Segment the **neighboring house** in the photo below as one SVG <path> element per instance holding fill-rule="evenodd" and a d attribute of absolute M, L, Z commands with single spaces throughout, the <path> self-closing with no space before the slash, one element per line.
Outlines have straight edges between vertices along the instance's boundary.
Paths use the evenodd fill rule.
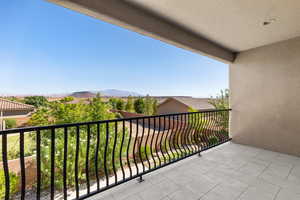
<path fill-rule="evenodd" d="M 215 109 L 215 107 L 211 104 L 209 103 L 209 99 L 207 98 L 202 98 L 182 97 L 171 97 L 169 98 L 168 98 L 159 104 L 157 108 L 157 114 L 161 114 L 180 113 L 189 112 L 191 109 L 199 111 L 202 110 Z"/>
<path fill-rule="evenodd" d="M 17 102 L 11 101 L 5 99 L 1 99 L 0 97 L 0 130 L 5 129 L 4 119 L 7 118 L 12 118 L 14 119 L 23 118 L 27 116 L 32 112 L 34 111 L 35 107 L 33 106 Z"/>

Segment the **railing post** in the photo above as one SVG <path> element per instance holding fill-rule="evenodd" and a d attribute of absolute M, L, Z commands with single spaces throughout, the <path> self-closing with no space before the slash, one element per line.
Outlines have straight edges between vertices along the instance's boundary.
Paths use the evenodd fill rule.
<path fill-rule="evenodd" d="M 142 176 L 138 176 L 140 177 L 137 179 L 139 183 L 143 182 L 144 180 Z"/>

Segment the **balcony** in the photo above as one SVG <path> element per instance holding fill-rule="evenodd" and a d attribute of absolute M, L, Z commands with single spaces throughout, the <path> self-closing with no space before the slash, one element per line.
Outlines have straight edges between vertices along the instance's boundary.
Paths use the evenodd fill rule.
<path fill-rule="evenodd" d="M 194 156 L 177 163 L 156 171 L 144 177 L 145 181 L 141 183 L 134 181 L 125 184 L 94 197 L 95 200 L 151 200 L 155 199 L 170 200 L 236 200 L 296 200 L 300 199 L 300 158 L 244 145 L 229 142 L 204 152 L 201 157 Z"/>
<path fill-rule="evenodd" d="M 67 199 L 84 199 L 118 186 L 134 179 L 138 179 L 143 186 L 143 176 L 149 174 L 197 154 L 227 142 L 230 140 L 228 131 L 229 115 L 230 110 L 209 110 L 205 111 L 162 115 L 127 118 L 71 124 L 66 124 L 5 130 L 0 132 L 2 145 L 3 186 L 1 195 L 6 199 Z M 8 141 L 11 135 L 19 137 L 19 142 L 15 144 L 19 149 L 18 160 L 8 160 L 9 150 Z M 29 141 L 33 141 L 30 148 L 34 148 L 36 153 L 32 156 L 26 158 L 25 151 Z"/>

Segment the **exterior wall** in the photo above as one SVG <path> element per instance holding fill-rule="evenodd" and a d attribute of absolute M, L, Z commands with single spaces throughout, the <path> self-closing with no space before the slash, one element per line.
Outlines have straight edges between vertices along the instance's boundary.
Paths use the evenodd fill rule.
<path fill-rule="evenodd" d="M 234 142 L 255 146 L 271 150 L 300 156 L 300 61 L 300 37 L 294 39 L 258 48 L 243 52 L 238 55 L 235 63 L 230 65 L 230 81 L 232 114 L 231 119 L 231 133 Z"/>
<path fill-rule="evenodd" d="M 175 100 L 172 99 L 158 106 L 157 111 L 158 114 L 164 114 L 177 113 L 188 112 L 189 108 L 189 107 Z"/>
<path fill-rule="evenodd" d="M 17 118 L 18 116 L 23 117 L 27 115 L 33 111 L 22 110 L 18 110 L 20 111 L 4 111 L 3 113 L 3 117 L 10 117 Z"/>

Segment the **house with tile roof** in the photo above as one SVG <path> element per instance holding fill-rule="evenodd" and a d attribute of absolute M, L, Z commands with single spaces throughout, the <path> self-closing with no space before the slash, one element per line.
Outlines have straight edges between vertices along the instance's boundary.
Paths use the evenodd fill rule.
<path fill-rule="evenodd" d="M 171 97 L 166 99 L 158 105 L 157 109 L 157 113 L 160 114 L 180 113 L 190 112 L 188 111 L 192 110 L 190 109 L 199 111 L 204 110 L 215 109 L 215 107 L 211 104 L 209 103 L 209 99 L 207 98 L 202 98 L 184 97 Z"/>
<path fill-rule="evenodd" d="M 5 128 L 4 119 L 9 118 L 17 119 L 19 118 L 23 118 L 27 116 L 34 111 L 35 107 L 33 106 L 17 102 L 12 101 L 5 99 L 0 98 L 0 130 L 4 129 Z"/>

